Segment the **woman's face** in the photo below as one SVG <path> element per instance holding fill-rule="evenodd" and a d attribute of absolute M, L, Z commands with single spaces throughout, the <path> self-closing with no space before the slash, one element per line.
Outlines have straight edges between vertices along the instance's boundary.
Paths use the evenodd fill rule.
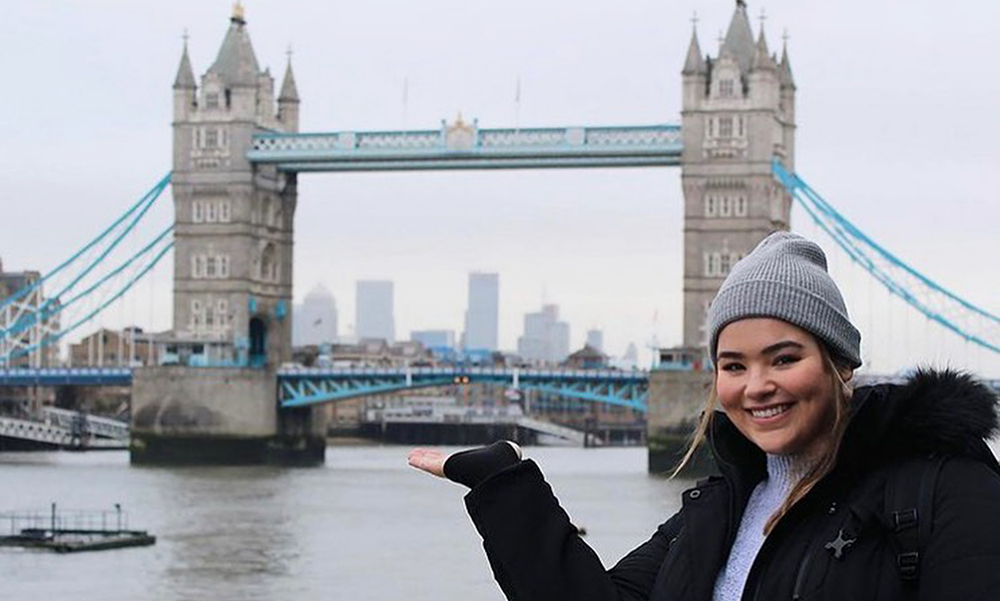
<path fill-rule="evenodd" d="M 771 454 L 819 454 L 829 442 L 836 414 L 834 383 L 815 337 L 804 330 L 781 320 L 766 318 L 748 318 L 731 323 L 721 331 L 718 341 L 716 388 L 718 398 L 726 414 L 738 429 L 764 452 Z"/>

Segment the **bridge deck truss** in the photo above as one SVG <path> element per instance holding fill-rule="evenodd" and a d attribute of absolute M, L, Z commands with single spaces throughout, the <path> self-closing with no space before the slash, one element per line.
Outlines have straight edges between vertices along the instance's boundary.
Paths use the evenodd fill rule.
<path fill-rule="evenodd" d="M 283 408 L 300 407 L 358 397 L 431 387 L 483 383 L 494 383 L 517 389 L 533 389 L 565 397 L 620 406 L 645 412 L 648 386 L 648 374 L 641 372 L 590 370 L 544 370 L 493 368 L 438 368 L 391 369 L 338 368 L 294 369 L 281 370 L 278 375 L 279 403 Z"/>

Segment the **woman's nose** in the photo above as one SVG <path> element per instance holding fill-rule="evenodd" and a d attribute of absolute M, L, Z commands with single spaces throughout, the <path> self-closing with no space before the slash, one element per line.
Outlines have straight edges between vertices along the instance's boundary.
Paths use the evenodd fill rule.
<path fill-rule="evenodd" d="M 744 395 L 753 400 L 763 400 L 770 396 L 776 388 L 774 383 L 766 369 L 750 368 Z"/>

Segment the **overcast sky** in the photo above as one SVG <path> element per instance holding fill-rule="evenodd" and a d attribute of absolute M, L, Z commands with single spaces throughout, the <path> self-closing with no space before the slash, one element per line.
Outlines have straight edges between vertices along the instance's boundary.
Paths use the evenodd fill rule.
<path fill-rule="evenodd" d="M 681 340 L 681 194 L 678 169 L 655 169 L 302 175 L 296 221 L 295 300 L 322 281 L 337 296 L 341 333 L 350 333 L 354 318 L 354 283 L 358 278 L 395 280 L 397 332 L 433 328 L 461 329 L 469 270 L 498 271 L 501 285 L 501 346 L 513 350 L 525 313 L 553 301 L 572 325 L 572 347 L 582 346 L 586 328 L 603 328 L 608 352 L 621 355 L 628 343 L 672 345 Z M 702 50 L 713 55 L 733 12 L 734 2 L 613 1 L 248 1 L 245 15 L 258 60 L 281 82 L 289 44 L 300 94 L 302 131 L 437 128 L 441 119 L 478 118 L 481 127 L 677 123 L 680 118 L 680 74 L 696 9 Z M 785 29 L 798 92 L 797 168 L 809 183 L 872 237 L 955 293 L 998 314 L 1000 120 L 997 116 L 1000 2 L 794 2 L 748 3 L 756 33 L 762 6 L 768 42 L 778 52 Z M 8 83 L 0 101 L 0 255 L 7 270 L 50 269 L 107 225 L 171 167 L 171 90 L 186 28 L 196 78 L 212 63 L 228 25 L 231 2 L 182 0 L 169 2 L 4 0 L 0 5 L 0 69 Z M 1000 377 L 1000 360 L 940 332 L 860 273 L 796 210 L 792 226 L 825 246 L 863 336 L 870 368 L 883 374 L 917 362 L 953 363 Z M 154 280 L 102 321 L 111 327 L 127 321 L 169 328 L 170 265 L 163 265 Z M 171 204 L 164 202 L 146 232 L 170 221 Z M 518 78 L 521 82 L 520 107 L 514 101 Z"/>

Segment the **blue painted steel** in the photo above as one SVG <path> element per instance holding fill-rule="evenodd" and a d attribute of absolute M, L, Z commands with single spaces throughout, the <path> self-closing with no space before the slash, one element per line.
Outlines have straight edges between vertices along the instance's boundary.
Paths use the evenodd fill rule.
<path fill-rule="evenodd" d="M 117 300 L 157 264 L 167 252 L 173 248 L 174 242 L 170 243 L 160 250 L 148 264 L 128 281 L 126 285 L 84 317 L 80 319 L 70 326 L 54 334 L 46 336 L 41 342 L 25 347 L 14 353 L 10 353 L 9 359 L 17 358 L 28 354 L 37 349 L 57 342 L 65 336 L 93 318 L 111 304 Z"/>
<path fill-rule="evenodd" d="M 983 319 L 995 330 L 1000 326 L 1000 318 L 966 301 L 928 278 L 878 244 L 837 211 L 797 175 L 790 172 L 775 159 L 772 163 L 772 170 L 780 182 L 805 209 L 818 225 L 856 262 L 862 266 L 892 293 L 898 296 L 926 316 L 962 338 L 1000 354 L 1000 340 L 992 341 L 972 331 L 968 326 L 958 323 L 958 318 L 973 316 Z M 938 295 L 937 301 L 944 303 L 950 301 L 959 306 L 951 308 L 959 315 L 950 317 L 921 299 L 918 295 L 929 292 Z M 916 280 L 917 287 L 910 286 L 881 265 L 882 261 Z"/>
<path fill-rule="evenodd" d="M 128 368 L 43 368 L 39 369 L 0 369 L 0 386 L 52 386 L 67 385 L 90 386 L 127 386 L 132 384 L 132 370 Z"/>
<path fill-rule="evenodd" d="M 124 262 L 118 267 L 110 272 L 86 289 L 75 295 L 65 302 L 50 310 L 46 310 L 44 306 L 36 312 L 30 314 L 16 322 L 13 327 L 9 328 L 5 331 L 0 330 L 0 335 L 4 334 L 15 335 L 31 327 L 39 321 L 44 321 L 54 314 L 66 311 L 70 307 L 77 301 L 93 292 L 109 280 L 118 275 L 141 257 L 148 253 L 165 238 L 173 232 L 174 226 L 169 226 L 155 238 L 150 243 Z"/>
<path fill-rule="evenodd" d="M 645 372 L 627 372 L 607 370 L 543 370 L 478 367 L 430 367 L 406 369 L 398 368 L 313 368 L 283 369 L 278 372 L 279 390 L 279 402 L 282 407 L 299 407 L 363 396 L 413 389 L 461 384 L 491 383 L 513 386 L 517 377 L 517 387 L 524 389 L 534 389 L 561 396 L 622 406 L 645 412 L 649 374 Z"/>
<path fill-rule="evenodd" d="M 270 133 L 255 135 L 247 159 L 257 164 L 275 164 L 282 171 L 365 171 L 443 169 L 502 169 L 679 165 L 682 151 L 682 137 L 679 125 L 505 129 L 480 129 L 474 124 L 443 124 L 439 130 L 313 133 L 294 134 Z"/>
<path fill-rule="evenodd" d="M 90 242 L 65 261 L 39 279 L 35 283 L 12 294 L 0 302 L 0 308 L 17 301 L 42 285 L 77 259 L 95 246 L 134 213 L 142 208 L 143 214 L 149 207 L 155 201 L 170 182 L 171 173 L 168 173 L 138 201 L 96 238 Z"/>

